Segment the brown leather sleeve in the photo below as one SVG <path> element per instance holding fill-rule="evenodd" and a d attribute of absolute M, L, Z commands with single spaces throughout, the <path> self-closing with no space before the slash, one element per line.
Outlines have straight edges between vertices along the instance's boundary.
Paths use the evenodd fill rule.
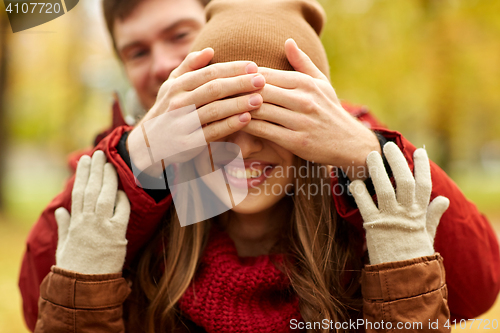
<path fill-rule="evenodd" d="M 407 260 L 366 266 L 362 274 L 362 282 L 364 327 L 367 332 L 386 332 L 390 331 L 419 332 L 447 332 L 451 330 L 445 326 L 450 317 L 447 299 L 447 291 L 443 259 L 437 252 L 435 255 Z"/>
<path fill-rule="evenodd" d="M 83 332 L 96 333 L 125 333 L 123 318 L 122 304 L 130 293 L 130 289 L 125 279 L 121 277 L 121 273 L 113 274 L 93 275 L 81 274 L 61 269 L 53 266 L 50 273 L 44 279 L 40 287 L 39 312 L 35 330 L 36 333 Z"/>

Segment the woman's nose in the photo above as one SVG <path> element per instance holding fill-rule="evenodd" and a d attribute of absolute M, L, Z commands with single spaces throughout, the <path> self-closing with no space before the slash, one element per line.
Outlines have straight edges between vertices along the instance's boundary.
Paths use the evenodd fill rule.
<path fill-rule="evenodd" d="M 242 131 L 238 131 L 230 135 L 226 138 L 226 142 L 230 142 L 238 145 L 241 151 L 243 159 L 247 158 L 253 154 L 259 152 L 263 149 L 263 144 L 261 139 L 257 137 Z"/>

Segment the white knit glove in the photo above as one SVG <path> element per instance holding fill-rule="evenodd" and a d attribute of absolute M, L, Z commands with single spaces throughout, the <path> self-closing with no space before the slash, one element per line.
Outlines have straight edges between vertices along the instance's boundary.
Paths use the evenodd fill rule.
<path fill-rule="evenodd" d="M 378 201 L 378 209 L 373 201 L 363 182 L 358 180 L 352 182 L 350 190 L 354 197 L 364 221 L 364 227 L 366 231 L 366 239 L 369 257 L 371 264 L 405 260 L 434 254 L 433 246 L 435 233 L 441 217 L 449 205 L 449 200 L 442 196 L 437 197 L 429 204 L 432 186 L 429 161 L 425 149 L 417 149 L 414 153 L 414 178 L 407 162 L 396 144 L 389 142 L 383 148 L 387 160 L 392 170 L 397 188 L 397 197 L 384 166 L 382 158 L 378 152 L 373 151 L 367 157 L 367 163 L 372 181 L 374 185 Z"/>
<path fill-rule="evenodd" d="M 130 204 L 127 197 L 123 191 L 117 191 L 118 183 L 116 171 L 110 163 L 106 163 L 106 157 L 102 151 L 96 151 L 93 155 L 92 159 L 88 156 L 81 157 L 78 163 L 72 195 L 72 215 L 63 207 L 56 209 L 55 214 L 58 226 L 58 242 L 56 254 L 56 266 L 83 274 L 104 274 L 121 272 L 125 260 L 127 240 L 125 236 L 130 213 Z"/>

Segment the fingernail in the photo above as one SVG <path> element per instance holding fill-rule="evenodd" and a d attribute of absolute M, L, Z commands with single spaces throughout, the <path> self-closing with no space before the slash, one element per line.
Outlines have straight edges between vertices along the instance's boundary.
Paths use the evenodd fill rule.
<path fill-rule="evenodd" d="M 239 115 L 239 118 L 240 122 L 244 123 L 249 121 L 251 117 L 250 118 L 250 114 L 246 113 L 242 113 L 244 114 Z"/>
<path fill-rule="evenodd" d="M 257 75 L 252 79 L 252 83 L 254 87 L 259 88 L 263 87 L 265 84 L 265 80 L 263 76 L 261 75 Z"/>
<path fill-rule="evenodd" d="M 262 98 L 260 94 L 254 94 L 256 95 L 252 95 L 249 99 L 249 104 L 252 106 L 257 106 L 261 104 L 262 100 Z"/>
<path fill-rule="evenodd" d="M 254 63 L 249 63 L 246 67 L 245 69 L 247 74 L 257 73 L 258 69 L 257 65 Z"/>

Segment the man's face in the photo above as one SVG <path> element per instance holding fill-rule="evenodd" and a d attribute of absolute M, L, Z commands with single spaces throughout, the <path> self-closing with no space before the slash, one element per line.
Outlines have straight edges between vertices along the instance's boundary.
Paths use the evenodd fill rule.
<path fill-rule="evenodd" d="M 148 111 L 155 102 L 158 91 L 162 83 L 167 79 L 170 74 L 186 57 L 195 38 L 198 34 L 205 22 L 204 8 L 198 0 L 145 0 L 140 3 L 129 16 L 122 20 L 116 19 L 114 25 L 114 37 L 119 56 L 124 65 L 127 76 L 137 92 L 142 106 Z"/>

